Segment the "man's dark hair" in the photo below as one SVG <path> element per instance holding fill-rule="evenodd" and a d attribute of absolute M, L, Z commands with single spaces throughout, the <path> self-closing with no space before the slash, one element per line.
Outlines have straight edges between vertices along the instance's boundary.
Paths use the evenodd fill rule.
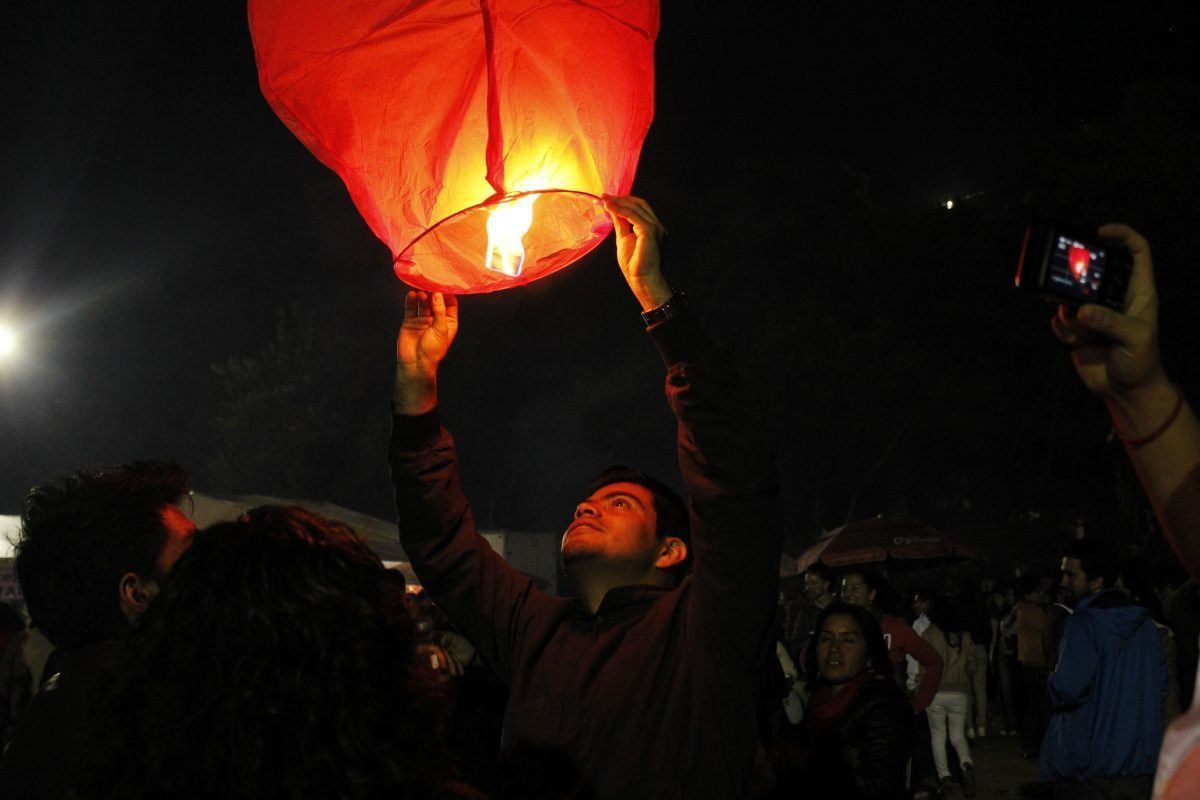
<path fill-rule="evenodd" d="M 6 603 L 0 603 L 0 626 L 10 634 L 14 636 L 26 630 L 26 625 L 24 620 L 18 611 L 12 604 Z"/>
<path fill-rule="evenodd" d="M 1116 560 L 1103 549 L 1086 540 L 1074 540 L 1068 545 L 1065 555 L 1070 558 L 1078 559 L 1082 570 L 1089 582 L 1098 579 L 1103 579 L 1103 584 L 1105 589 L 1113 588 L 1119 573 L 1119 568 Z"/>
<path fill-rule="evenodd" d="M 856 566 L 846 569 L 842 574 L 842 580 L 851 575 L 859 575 L 869 591 L 875 593 L 873 604 L 879 611 L 885 614 L 898 614 L 903 615 L 908 613 L 908 609 L 902 608 L 898 593 L 893 590 L 888 581 L 881 573 L 861 567 Z"/>
<path fill-rule="evenodd" d="M 118 585 L 125 572 L 153 578 L 156 562 L 163 550 L 167 534 L 162 514 L 164 507 L 179 503 L 188 490 L 188 473 L 175 462 L 135 462 L 127 465 L 73 473 L 33 488 L 24 500 L 20 538 L 17 544 L 16 569 L 30 616 L 48 639 L 62 651 L 124 636 L 129 626 L 119 602 Z"/>
<path fill-rule="evenodd" d="M 914 600 L 918 598 L 928 603 L 931 607 L 938 605 L 938 598 L 933 589 L 927 586 L 916 587 L 913 593 Z"/>
<path fill-rule="evenodd" d="M 442 693 L 432 673 L 418 657 L 416 628 L 405 607 L 405 586 L 349 527 L 298 508 L 263 507 L 252 510 L 238 520 L 201 530 L 173 570 L 170 580 L 128 637 L 128 656 L 92 735 L 80 788 L 83 797 L 265 797 L 412 798 L 474 796 L 450 780 L 444 746 L 447 729 Z"/>
<path fill-rule="evenodd" d="M 1037 574 L 1025 573 L 1020 576 L 1018 580 L 1018 589 L 1021 599 L 1038 591 L 1040 587 L 1040 578 Z"/>
<path fill-rule="evenodd" d="M 815 561 L 806 568 L 805 574 L 814 574 L 824 581 L 832 588 L 834 584 L 834 574 L 832 569 L 827 565 L 819 561 Z"/>
<path fill-rule="evenodd" d="M 813 639 L 805 654 L 804 668 L 813 689 L 824 684 L 819 672 L 817 656 L 817 644 L 821 632 L 828 618 L 835 615 L 843 615 L 852 617 L 860 629 L 868 647 L 868 668 L 881 675 L 892 676 L 893 670 L 888 653 L 887 645 L 879 623 L 867 608 L 849 604 L 841 601 L 835 601 L 821 610 L 815 621 Z"/>
<path fill-rule="evenodd" d="M 687 552 L 685 560 L 670 570 L 677 585 L 691 569 L 693 556 L 690 532 L 690 517 L 687 506 L 681 498 L 667 485 L 637 469 L 623 464 L 616 464 L 604 470 L 592 483 L 587 492 L 588 497 L 605 487 L 615 483 L 630 483 L 641 486 L 651 492 L 653 507 L 656 517 L 656 534 L 660 540 L 668 536 L 677 538 L 684 542 Z"/>
<path fill-rule="evenodd" d="M 1118 570 L 1120 580 L 1124 585 L 1130 599 L 1149 610 L 1155 621 L 1163 624 L 1167 622 L 1165 613 L 1155 585 L 1156 566 L 1143 558 L 1135 557 L 1123 560 Z"/>
<path fill-rule="evenodd" d="M 858 575 L 869 590 L 874 592 L 878 595 L 886 591 L 888 586 L 886 581 L 882 576 L 877 573 L 867 569 L 856 567 L 851 567 L 843 572 L 842 577 L 843 580 L 851 575 Z"/>

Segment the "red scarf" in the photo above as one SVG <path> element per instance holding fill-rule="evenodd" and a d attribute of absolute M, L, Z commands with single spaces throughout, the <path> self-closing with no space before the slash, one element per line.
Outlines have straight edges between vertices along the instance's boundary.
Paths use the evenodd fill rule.
<path fill-rule="evenodd" d="M 876 676 L 877 672 L 868 668 L 858 676 L 845 684 L 822 686 L 814 693 L 808 707 L 805 720 L 806 730 L 810 740 L 814 740 L 844 713 L 861 687 Z"/>

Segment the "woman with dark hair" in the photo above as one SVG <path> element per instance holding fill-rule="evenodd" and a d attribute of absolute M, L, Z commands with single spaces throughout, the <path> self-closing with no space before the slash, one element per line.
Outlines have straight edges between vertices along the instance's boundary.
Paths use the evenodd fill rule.
<path fill-rule="evenodd" d="M 905 774 L 911 746 L 913 717 L 909 701 L 896 684 L 888 652 L 879 624 L 868 609 L 836 601 L 822 610 L 815 623 L 813 645 L 807 653 L 806 670 L 813 690 L 804 723 L 808 754 L 804 769 L 781 782 L 777 797 L 811 796 L 884 800 L 907 797 Z"/>
<path fill-rule="evenodd" d="M 79 792 L 82 797 L 449 798 L 476 796 L 450 779 L 442 746 L 445 728 L 437 686 L 430 671 L 415 657 L 416 635 L 404 603 L 404 579 L 389 571 L 350 528 L 300 509 L 264 507 L 197 533 L 190 549 L 178 562 L 165 588 L 129 637 L 127 659 L 94 732 Z"/>

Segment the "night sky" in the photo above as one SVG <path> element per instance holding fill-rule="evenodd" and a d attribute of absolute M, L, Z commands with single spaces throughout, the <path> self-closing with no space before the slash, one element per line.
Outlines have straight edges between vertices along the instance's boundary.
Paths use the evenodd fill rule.
<path fill-rule="evenodd" d="M 1008 253 L 1031 195 L 1083 224 L 1109 212 L 1148 229 L 1163 265 L 1189 261 L 1176 251 L 1189 226 L 1168 211 L 1196 200 L 1181 180 L 1150 199 L 1126 185 L 1092 206 L 1070 203 L 1069 168 L 1047 189 L 1029 167 L 1038 157 L 1053 165 L 1098 137 L 1119 137 L 1136 86 L 1165 117 L 1132 138 L 1167 142 L 1153 152 L 1196 152 L 1195 28 L 1165 5 L 1113 10 L 1097 3 L 665 3 L 657 49 L 657 108 L 635 185 L 669 226 L 667 273 L 693 297 L 715 335 L 741 354 L 777 436 L 789 515 L 798 539 L 847 515 L 895 509 L 933 514 L 996 483 L 978 464 L 1004 461 L 1009 474 L 1042 478 L 1012 486 L 1062 514 L 1073 513 L 1071 497 L 1111 491 L 1112 467 L 1103 457 L 1104 415 L 1080 393 L 1047 324 L 1049 309 L 1012 291 Z M 317 162 L 274 116 L 259 92 L 243 5 L 206 2 L 90 4 L 49 1 L 7 9 L 0 40 L 3 133 L 0 145 L 0 317 L 23 333 L 22 359 L 0 368 L 0 513 L 16 513 L 24 490 L 41 479 L 74 467 L 170 456 L 189 465 L 199 490 L 314 497 L 390 517 L 385 453 L 393 339 L 404 289 L 335 175 Z M 589 477 L 614 461 L 630 462 L 675 481 L 672 420 L 661 397 L 662 370 L 606 244 L 585 260 L 533 286 L 463 301 L 463 329 L 442 375 L 443 420 L 458 439 L 466 487 L 485 526 L 558 529 Z M 900 478 L 917 471 L 945 492 L 919 502 Z M 927 250 L 961 265 L 962 276 L 921 273 Z M 1044 430 L 1026 410 L 1050 396 L 1056 421 Z M 989 501 L 997 523 L 1025 500 Z M 1179 319 L 1169 341 L 1192 342 L 1191 321 Z M 980 382 L 960 381 L 973 364 L 995 373 Z M 1004 434 L 969 444 L 961 428 Z M 1062 470 L 1074 478 L 1047 489 L 1046 474 Z M 1191 174 L 1195 159 L 1162 174 Z M 956 213 L 938 206 L 958 197 Z"/>

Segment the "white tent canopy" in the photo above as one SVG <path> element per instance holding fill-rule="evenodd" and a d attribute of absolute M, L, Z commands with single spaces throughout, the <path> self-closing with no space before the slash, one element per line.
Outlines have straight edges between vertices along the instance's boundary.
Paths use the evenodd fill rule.
<path fill-rule="evenodd" d="M 399 542 L 398 529 L 396 524 L 325 502 L 296 500 L 254 495 L 234 496 L 219 496 L 193 493 L 191 508 L 185 500 L 184 509 L 199 527 L 206 527 L 215 523 L 233 520 L 251 508 L 264 505 L 301 506 L 325 517 L 346 523 L 365 539 L 373 551 L 385 562 L 408 562 Z M 10 559 L 14 557 L 13 547 L 19 530 L 20 520 L 18 516 L 0 515 L 0 559 Z"/>
<path fill-rule="evenodd" d="M 0 559 L 14 557 L 13 547 L 19 530 L 20 522 L 20 516 L 0 515 Z"/>
<path fill-rule="evenodd" d="M 233 520 L 249 509 L 263 505 L 286 506 L 300 506 L 329 519 L 340 521 L 349 525 L 364 538 L 373 551 L 384 561 L 394 562 L 408 561 L 399 542 L 398 526 L 394 523 L 383 520 L 323 501 L 296 500 L 256 495 L 218 496 L 196 492 L 191 495 L 192 505 L 190 516 L 197 526 L 204 527 L 220 522 Z M 185 500 L 184 511 L 189 509 Z"/>

